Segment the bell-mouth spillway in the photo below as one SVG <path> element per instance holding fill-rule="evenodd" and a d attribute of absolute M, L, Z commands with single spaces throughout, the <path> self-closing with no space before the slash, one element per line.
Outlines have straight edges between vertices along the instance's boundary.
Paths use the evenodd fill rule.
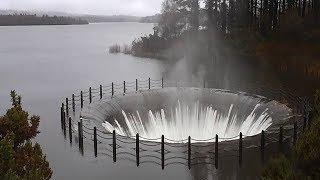
<path fill-rule="evenodd" d="M 217 134 L 219 137 L 219 141 L 224 141 L 237 139 L 241 131 L 245 137 L 254 136 L 261 133 L 261 131 L 267 131 L 287 123 L 293 111 L 285 105 L 273 100 L 261 96 L 249 94 L 242 92 L 234 92 L 226 90 L 205 88 L 197 88 L 169 87 L 167 88 L 133 92 L 122 95 L 114 96 L 113 98 L 107 97 L 89 105 L 81 111 L 81 117 L 92 125 L 98 127 L 108 133 L 114 130 L 118 135 L 130 138 L 135 138 L 137 133 L 147 141 L 160 142 L 162 134 L 173 143 L 186 143 L 189 137 L 200 142 L 214 142 Z"/>

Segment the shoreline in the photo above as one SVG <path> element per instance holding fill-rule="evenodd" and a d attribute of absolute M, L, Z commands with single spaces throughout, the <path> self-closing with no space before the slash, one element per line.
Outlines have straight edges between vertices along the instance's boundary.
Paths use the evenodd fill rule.
<path fill-rule="evenodd" d="M 19 25 L 21 24 L 11 25 L 0 25 L 0 27 L 8 27 L 13 26 L 11 27 L 22 26 L 63 26 L 78 25 L 89 25 L 90 23 L 86 24 L 23 24 Z"/>

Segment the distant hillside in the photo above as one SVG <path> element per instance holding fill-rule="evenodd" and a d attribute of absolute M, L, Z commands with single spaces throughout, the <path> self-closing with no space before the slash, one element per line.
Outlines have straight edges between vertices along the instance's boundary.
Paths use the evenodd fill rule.
<path fill-rule="evenodd" d="M 31 11 L 15 10 L 1 10 L 0 8 L 0 15 L 4 15 L 21 14 L 33 15 L 36 14 L 38 16 L 48 15 L 49 16 L 63 16 L 67 17 L 67 16 L 69 17 L 74 16 L 76 15 L 68 13 L 60 12 L 53 12 L 35 11 L 37 10 Z"/>
<path fill-rule="evenodd" d="M 140 21 L 138 22 L 145 23 L 158 23 L 160 21 L 161 15 L 162 14 L 158 14 L 151 16 L 141 17 Z"/>
<path fill-rule="evenodd" d="M 36 14 L 32 15 L 24 14 L 14 14 L 12 15 L 0 15 L 0 26 L 19 26 L 38 25 L 71 25 L 78 24 L 76 25 L 88 24 L 88 22 L 79 18 L 66 17 L 60 16 L 47 16 L 49 15 L 37 16 Z"/>
<path fill-rule="evenodd" d="M 81 17 L 79 18 L 84 19 L 91 23 L 106 22 L 139 22 L 141 18 L 141 17 L 134 16 L 118 15 L 109 16 L 91 15 L 79 15 L 75 17 Z"/>
<path fill-rule="evenodd" d="M 77 19 L 80 18 L 89 22 L 89 23 L 110 22 L 132 22 L 151 23 L 158 23 L 160 18 L 160 14 L 159 14 L 152 16 L 140 17 L 136 16 L 120 15 L 100 15 L 80 14 L 76 14 L 60 12 L 52 12 L 36 11 L 32 11 L 12 10 L 1 10 L 0 8 L 0 15 L 20 14 L 24 14 L 31 15 L 37 14 L 37 16 L 41 16 L 45 15 L 52 16 L 59 16 L 72 17 Z"/>

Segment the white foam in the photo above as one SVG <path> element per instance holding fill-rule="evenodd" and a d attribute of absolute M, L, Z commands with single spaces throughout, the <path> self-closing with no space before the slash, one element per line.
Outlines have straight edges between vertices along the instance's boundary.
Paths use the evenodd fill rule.
<path fill-rule="evenodd" d="M 158 111 L 148 111 L 148 120 L 142 120 L 138 110 L 133 114 L 122 111 L 123 116 L 127 127 L 123 128 L 118 122 L 113 127 L 110 123 L 106 122 L 102 124 L 109 132 L 115 130 L 119 135 L 126 136 L 135 136 L 138 132 L 140 136 L 151 139 L 155 139 L 160 137 L 163 135 L 167 138 L 176 141 L 186 140 L 190 135 L 193 139 L 204 140 L 215 138 L 216 133 L 221 138 L 230 138 L 238 136 L 241 131 L 246 136 L 250 136 L 258 134 L 272 125 L 272 119 L 268 113 L 267 114 L 268 108 L 258 115 L 257 111 L 261 105 L 259 103 L 252 109 L 250 114 L 245 118 L 239 119 L 238 115 L 233 104 L 230 105 L 228 113 L 224 115 L 217 110 L 211 105 L 205 107 L 201 106 L 199 102 L 195 102 L 193 105 L 189 106 L 185 104 L 181 104 L 178 100 L 177 106 L 171 109 L 169 113 L 162 109 Z"/>

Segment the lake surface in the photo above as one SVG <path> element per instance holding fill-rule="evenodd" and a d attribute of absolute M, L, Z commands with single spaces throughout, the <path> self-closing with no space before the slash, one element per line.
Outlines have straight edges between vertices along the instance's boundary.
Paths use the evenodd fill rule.
<path fill-rule="evenodd" d="M 114 55 L 108 53 L 108 47 L 116 43 L 129 44 L 136 38 L 152 32 L 153 24 L 127 23 L 103 23 L 78 26 L 42 26 L 0 27 L 0 102 L 0 114 L 4 114 L 10 106 L 9 92 L 13 89 L 22 95 L 24 107 L 32 114 L 41 116 L 40 133 L 37 138 L 50 163 L 53 173 L 53 179 L 161 179 L 189 179 L 190 174 L 185 172 L 185 168 L 178 167 L 168 168 L 164 171 L 157 167 L 147 167 L 135 168 L 134 164 L 122 163 L 121 169 L 118 164 L 113 164 L 110 158 L 93 159 L 90 155 L 83 157 L 78 153 L 77 147 L 70 147 L 69 143 L 64 141 L 61 130 L 59 109 L 62 101 L 73 93 L 78 93 L 82 90 L 87 90 L 89 86 L 96 87 L 100 84 L 108 84 L 112 82 L 132 81 L 136 79 L 146 79 L 150 77 L 154 79 L 160 79 L 164 70 L 164 66 L 161 62 L 154 60 L 137 58 L 126 55 Z"/>
<path fill-rule="evenodd" d="M 129 55 L 117 54 L 109 54 L 108 49 L 113 44 L 129 44 L 135 39 L 152 32 L 153 24 L 127 23 L 102 23 L 98 24 L 66 26 L 32 26 L 0 27 L 0 115 L 4 114 L 6 109 L 10 108 L 10 90 L 16 89 L 22 95 L 24 107 L 32 114 L 40 115 L 41 119 L 40 128 L 41 132 L 35 140 L 40 143 L 53 171 L 53 179 L 109 179 L 113 180 L 140 179 L 151 179 L 155 180 L 170 179 L 215 179 L 217 172 L 198 166 L 190 171 L 184 166 L 170 166 L 162 170 L 160 166 L 150 165 L 144 165 L 137 168 L 134 163 L 122 162 L 114 164 L 111 158 L 105 157 L 93 158 L 93 152 L 87 153 L 83 158 L 78 151 L 77 145 L 70 146 L 69 142 L 65 141 L 61 131 L 60 116 L 61 103 L 73 93 L 79 94 L 81 90 L 88 91 L 88 87 L 97 87 L 101 84 L 107 85 L 113 82 L 133 81 L 137 79 L 146 80 L 147 78 L 160 79 L 163 75 L 179 79 L 188 78 L 191 70 L 187 68 L 179 68 L 179 62 L 169 74 L 165 65 L 161 61 L 133 57 Z M 222 82 L 223 86 L 228 88 L 230 84 L 250 79 L 267 80 L 280 85 L 284 82 L 288 82 L 291 77 L 294 86 L 299 79 L 288 76 L 280 76 L 271 68 L 262 63 L 243 63 L 242 61 L 220 67 L 214 63 L 206 65 L 207 69 L 207 78 L 217 78 Z M 244 174 L 259 173 L 255 164 L 250 162 L 259 159 L 259 154 L 253 155 L 250 151 L 247 156 L 248 164 L 254 164 L 242 170 Z M 238 176 L 232 174 L 237 163 L 231 162 L 223 162 L 221 166 L 227 169 L 225 173 L 230 174 L 230 178 Z M 195 76 L 196 80 L 203 75 L 201 65 Z M 316 86 L 314 81 L 308 81 L 304 78 L 298 81 Z M 203 79 L 199 78 L 200 86 L 202 86 Z M 300 86 L 304 89 L 312 89 L 307 86 Z M 180 67 L 185 67 L 183 60 Z M 221 64 L 226 64 L 224 60 Z"/>

